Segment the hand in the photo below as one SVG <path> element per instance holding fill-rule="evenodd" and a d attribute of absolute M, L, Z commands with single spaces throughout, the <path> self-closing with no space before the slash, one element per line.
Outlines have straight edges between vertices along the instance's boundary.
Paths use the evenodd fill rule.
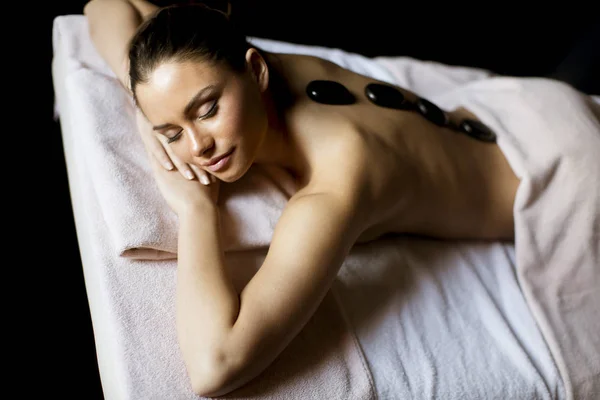
<path fill-rule="evenodd" d="M 188 180 L 176 171 L 163 168 L 155 157 L 150 156 L 150 161 L 158 187 L 172 210 L 178 215 L 182 215 L 186 210 L 201 209 L 208 207 L 217 205 L 220 183 L 217 179 L 215 183 L 208 185 L 201 184 L 197 179 Z M 202 171 L 197 167 L 192 165 L 198 176 Z"/>
<path fill-rule="evenodd" d="M 153 131 L 150 123 L 138 108 L 136 111 L 136 122 L 138 130 L 141 136 L 147 151 L 152 156 L 167 170 L 171 170 L 175 167 L 185 177 L 190 180 L 197 178 L 202 184 L 207 185 L 219 181 L 214 176 L 192 165 L 182 162 L 171 150 L 165 137 Z"/>

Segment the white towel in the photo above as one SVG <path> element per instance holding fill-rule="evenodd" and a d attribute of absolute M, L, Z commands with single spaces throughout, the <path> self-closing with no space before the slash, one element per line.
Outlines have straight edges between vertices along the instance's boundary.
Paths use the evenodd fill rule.
<path fill-rule="evenodd" d="M 515 200 L 515 246 L 518 277 L 529 306 L 550 348 L 563 378 L 567 399 L 600 399 L 600 106 L 592 97 L 581 93 L 565 83 L 543 78 L 524 78 L 494 77 L 467 84 L 436 99 L 442 107 L 465 106 L 498 134 L 498 143 L 521 182 Z"/>

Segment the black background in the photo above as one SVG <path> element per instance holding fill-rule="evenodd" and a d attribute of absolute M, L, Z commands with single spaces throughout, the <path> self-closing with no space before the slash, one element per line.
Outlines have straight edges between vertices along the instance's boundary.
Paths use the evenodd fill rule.
<path fill-rule="evenodd" d="M 5 176 L 9 177 L 4 198 L 14 203 L 4 207 L 9 225 L 5 269 L 22 273 L 17 277 L 6 278 L 9 312 L 17 317 L 8 330 L 17 341 L 4 342 L 10 345 L 9 351 L 17 356 L 12 368 L 29 383 L 18 390 L 31 390 L 31 397 L 52 397 L 86 399 L 102 399 L 92 327 L 72 212 L 59 123 L 53 119 L 54 96 L 51 73 L 53 20 L 57 15 L 82 14 L 85 1 L 20 3 L 21 10 L 6 9 L 4 27 L 4 100 L 5 108 L 2 152 L 5 162 Z M 485 2 L 470 7 L 448 2 L 443 8 L 430 3 L 387 2 L 313 1 L 279 1 L 233 0 L 233 16 L 249 35 L 300 43 L 335 47 L 368 55 L 402 55 L 454 64 L 486 68 L 502 74 L 521 76 L 540 76 L 566 70 L 573 77 L 590 67 L 591 55 L 598 56 L 599 42 L 580 51 L 577 46 L 598 26 L 598 18 L 590 3 L 560 3 L 560 9 L 548 6 L 526 10 L 522 2 L 516 4 Z M 573 63 L 569 55 L 574 55 L 588 64 Z"/>

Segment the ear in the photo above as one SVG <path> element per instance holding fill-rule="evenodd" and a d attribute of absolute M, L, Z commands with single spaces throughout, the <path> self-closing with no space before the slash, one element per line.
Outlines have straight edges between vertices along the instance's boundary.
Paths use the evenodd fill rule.
<path fill-rule="evenodd" d="M 257 49 L 253 48 L 249 48 L 246 53 L 245 57 L 248 70 L 257 83 L 261 92 L 263 92 L 268 88 L 269 80 L 269 71 L 267 63 L 264 58 Z"/>

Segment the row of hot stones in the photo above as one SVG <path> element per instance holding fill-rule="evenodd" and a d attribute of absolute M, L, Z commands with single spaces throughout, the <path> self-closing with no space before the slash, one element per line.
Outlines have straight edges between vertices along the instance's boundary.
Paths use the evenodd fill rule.
<path fill-rule="evenodd" d="M 496 134 L 482 122 L 472 119 L 463 119 L 457 124 L 452 122 L 447 113 L 431 102 L 418 96 L 416 101 L 409 101 L 400 90 L 392 86 L 379 83 L 370 83 L 365 86 L 364 93 L 368 100 L 377 106 L 394 109 L 418 112 L 425 118 L 436 125 L 450 128 L 456 131 L 461 132 L 475 139 L 492 143 L 496 141 Z M 309 98 L 316 102 L 331 105 L 350 105 L 356 103 L 356 98 L 345 86 L 338 82 L 329 80 L 313 80 L 307 86 L 306 91 Z"/>

